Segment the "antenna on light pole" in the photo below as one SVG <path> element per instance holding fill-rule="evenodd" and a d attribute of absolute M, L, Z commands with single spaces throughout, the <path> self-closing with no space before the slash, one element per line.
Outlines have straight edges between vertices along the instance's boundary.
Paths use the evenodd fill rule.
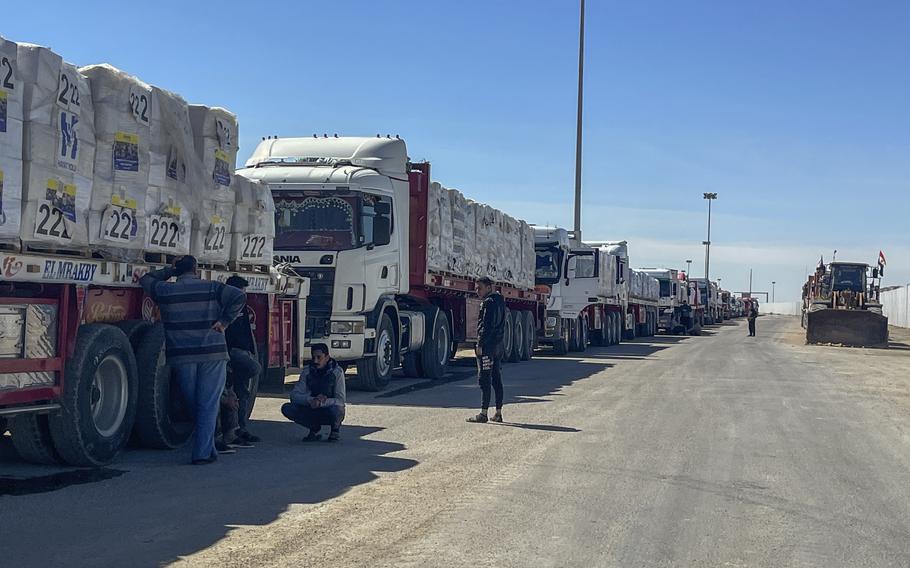
<path fill-rule="evenodd" d="M 772 296 L 771 302 L 774 303 L 775 301 L 775 289 L 776 281 L 772 281 Z"/>
<path fill-rule="evenodd" d="M 581 241 L 581 178 L 582 156 L 582 128 L 583 106 L 583 78 L 584 56 L 584 31 L 585 9 L 585 0 L 580 0 L 579 48 L 578 71 L 577 114 L 576 137 L 575 191 L 574 228 L 576 241 Z"/>

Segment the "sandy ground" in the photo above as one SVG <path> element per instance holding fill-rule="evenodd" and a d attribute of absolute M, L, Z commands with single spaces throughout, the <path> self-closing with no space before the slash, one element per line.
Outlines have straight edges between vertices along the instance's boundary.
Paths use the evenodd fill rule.
<path fill-rule="evenodd" d="M 46 482 L 61 470 L 22 465 L 8 455 L 0 460 L 0 549 L 10 566 L 188 565 L 211 566 L 908 566 L 910 555 L 910 334 L 892 336 L 895 345 L 886 351 L 802 345 L 798 318 L 766 316 L 759 319 L 758 338 L 747 338 L 744 320 L 710 328 L 703 337 L 663 336 L 561 358 L 547 357 L 505 367 L 507 425 L 473 425 L 463 422 L 477 404 L 478 392 L 469 367 L 458 367 L 446 382 L 396 381 L 389 393 L 353 395 L 341 444 L 303 445 L 301 429 L 280 419 L 280 397 L 259 400 L 253 426 L 266 441 L 203 469 L 185 466 L 182 452 L 130 451 L 101 477 Z"/>

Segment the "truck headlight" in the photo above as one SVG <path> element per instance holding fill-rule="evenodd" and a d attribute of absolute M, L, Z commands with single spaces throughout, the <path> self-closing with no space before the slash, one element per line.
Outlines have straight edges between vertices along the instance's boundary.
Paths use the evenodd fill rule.
<path fill-rule="evenodd" d="M 363 322 L 339 321 L 332 321 L 330 324 L 330 334 L 340 334 L 363 333 L 364 327 Z"/>
<path fill-rule="evenodd" d="M 557 317 L 553 316 L 548 316 L 546 319 L 546 326 L 549 328 L 555 328 L 557 324 Z"/>

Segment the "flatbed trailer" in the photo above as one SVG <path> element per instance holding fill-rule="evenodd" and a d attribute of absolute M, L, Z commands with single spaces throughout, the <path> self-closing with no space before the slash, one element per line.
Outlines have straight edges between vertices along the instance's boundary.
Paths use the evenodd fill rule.
<path fill-rule="evenodd" d="M 164 355 L 164 335 L 155 304 L 138 284 L 141 276 L 163 265 L 114 261 L 57 254 L 23 254 L 3 251 L 0 255 L 0 434 L 9 427 L 14 445 L 22 457 L 31 462 L 94 466 L 111 462 L 133 434 L 143 446 L 173 449 L 185 443 L 193 426 Z M 296 334 L 294 321 L 305 316 L 308 281 L 264 267 L 242 273 L 201 267 L 199 277 L 222 282 L 235 273 L 248 279 L 247 308 L 264 372 L 249 385 L 254 399 L 262 375 L 269 370 L 281 374 L 283 368 L 299 365 L 301 338 Z"/>

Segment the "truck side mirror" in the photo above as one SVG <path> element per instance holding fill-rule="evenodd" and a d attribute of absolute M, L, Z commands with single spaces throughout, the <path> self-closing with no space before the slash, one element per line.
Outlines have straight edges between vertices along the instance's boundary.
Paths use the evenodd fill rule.
<path fill-rule="evenodd" d="M 875 279 L 879 277 L 879 269 L 877 268 L 873 268 L 872 271 L 872 278 Z"/>
<path fill-rule="evenodd" d="M 388 245 L 391 240 L 391 226 L 390 219 L 386 216 L 381 216 L 377 215 L 373 220 L 373 244 L 379 246 Z"/>

